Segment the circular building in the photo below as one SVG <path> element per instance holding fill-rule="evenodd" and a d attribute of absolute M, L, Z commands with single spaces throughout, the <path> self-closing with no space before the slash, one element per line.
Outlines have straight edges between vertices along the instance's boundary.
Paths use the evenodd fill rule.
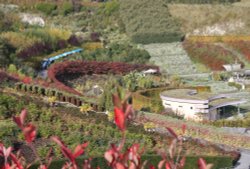
<path fill-rule="evenodd" d="M 166 110 L 170 110 L 174 112 L 176 115 L 182 116 L 186 119 L 198 121 L 206 120 L 210 120 L 213 121 L 227 116 L 227 112 L 225 111 L 225 107 L 227 106 L 231 106 L 235 105 L 237 106 L 242 103 L 245 103 L 246 101 L 231 98 L 228 94 L 215 94 L 207 92 L 197 92 L 197 90 L 189 89 L 175 89 L 171 90 L 168 90 L 161 93 L 160 96 L 162 100 L 163 105 Z"/>

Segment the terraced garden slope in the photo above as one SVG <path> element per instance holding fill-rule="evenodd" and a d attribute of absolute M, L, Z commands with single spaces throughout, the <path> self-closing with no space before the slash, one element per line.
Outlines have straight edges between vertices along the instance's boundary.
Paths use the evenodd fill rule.
<path fill-rule="evenodd" d="M 131 37 L 134 42 L 139 43 L 147 44 L 152 43 L 156 43 L 169 42 L 180 41 L 182 34 L 179 25 L 176 21 L 171 15 L 168 10 L 167 2 L 163 0 L 120 0 L 120 15 L 125 25 L 126 30 L 127 34 Z"/>
<path fill-rule="evenodd" d="M 183 74 L 181 75 L 189 74 L 193 74 L 197 73 L 196 67 L 195 66 L 190 59 L 187 54 L 185 50 L 183 49 L 182 44 L 177 42 L 177 43 L 154 44 L 144 45 L 143 48 L 148 51 L 151 56 L 151 57 L 150 61 L 154 63 L 156 65 L 160 67 L 161 71 L 163 70 L 170 74 Z"/>
<path fill-rule="evenodd" d="M 187 52 L 193 62 L 198 63 L 200 63 L 212 70 L 224 70 L 223 65 L 226 64 L 231 64 L 235 62 L 235 60 L 239 60 L 233 53 L 220 46 L 210 43 L 194 42 L 189 41 L 185 41 L 183 44 L 183 46 Z"/>

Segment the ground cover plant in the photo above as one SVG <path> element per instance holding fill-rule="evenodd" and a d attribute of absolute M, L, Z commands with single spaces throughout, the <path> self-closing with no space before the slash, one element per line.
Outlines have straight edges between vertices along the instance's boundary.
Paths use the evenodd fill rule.
<path fill-rule="evenodd" d="M 197 63 L 197 62 L 205 65 L 211 69 L 212 70 L 223 70 L 223 65 L 226 64 L 230 64 L 234 63 L 237 58 L 236 56 L 235 56 L 230 52 L 219 46 L 213 45 L 215 44 L 197 42 L 185 41 L 183 44 L 184 47 L 191 59 L 192 60 Z"/>

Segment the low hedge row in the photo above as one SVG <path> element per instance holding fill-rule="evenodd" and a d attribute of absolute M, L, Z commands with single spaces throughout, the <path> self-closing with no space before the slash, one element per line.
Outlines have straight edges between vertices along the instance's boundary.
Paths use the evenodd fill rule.
<path fill-rule="evenodd" d="M 219 127 L 241 127 L 248 128 L 250 125 L 250 119 L 240 119 L 236 120 L 218 120 L 214 122 L 210 123 L 213 125 Z"/>
<path fill-rule="evenodd" d="M 95 109 L 93 110 L 98 110 L 98 106 L 96 104 L 88 102 L 77 96 L 69 95 L 63 92 L 61 92 L 55 89 L 51 88 L 47 88 L 37 85 L 32 85 L 21 83 L 16 83 L 16 90 L 22 91 L 24 92 L 28 92 L 34 94 L 43 95 L 41 96 L 46 96 L 50 97 L 55 96 L 59 101 L 66 102 L 70 103 L 79 107 L 80 106 L 87 103 L 87 104 L 91 104 L 89 105 Z"/>
<path fill-rule="evenodd" d="M 213 168 L 217 169 L 220 168 L 231 168 L 232 166 L 232 158 L 228 157 L 213 157 L 210 156 L 206 157 L 202 157 L 208 162 L 206 163 L 211 163 L 213 164 Z M 148 164 L 146 168 L 148 168 L 150 164 L 157 166 L 157 165 L 162 158 L 160 156 L 152 155 L 144 155 L 146 156 L 142 156 L 142 161 L 148 161 Z M 102 169 L 108 169 L 110 168 L 107 164 L 106 160 L 102 157 L 97 157 L 99 158 L 93 158 L 92 163 L 92 167 L 95 168 L 99 166 Z M 194 157 L 188 156 L 186 159 L 185 169 L 193 169 L 197 164 L 198 158 L 200 157 Z M 65 160 L 58 160 L 52 162 L 50 168 L 57 169 L 61 169 L 63 164 L 65 163 Z M 80 158 L 76 161 L 78 161 L 79 165 L 81 165 L 83 160 L 83 158 Z M 36 169 L 38 166 L 39 165 L 34 165 L 30 168 L 32 169 Z"/>
<path fill-rule="evenodd" d="M 168 43 L 181 41 L 183 37 L 183 34 L 181 33 L 176 32 L 172 33 L 164 32 L 162 33 L 137 33 L 133 35 L 132 36 L 132 40 L 136 43 L 144 44 L 157 43 Z"/>

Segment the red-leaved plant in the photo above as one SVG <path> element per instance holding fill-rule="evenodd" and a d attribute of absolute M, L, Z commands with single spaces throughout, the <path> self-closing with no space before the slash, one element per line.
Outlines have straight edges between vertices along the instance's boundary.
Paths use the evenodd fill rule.
<path fill-rule="evenodd" d="M 120 131 L 121 131 L 123 136 L 119 145 L 111 144 L 111 148 L 105 152 L 104 157 L 107 161 L 108 165 L 113 169 L 143 169 L 146 167 L 147 161 L 142 162 L 141 157 L 143 153 L 143 148 L 140 148 L 140 145 L 135 143 L 130 147 L 124 150 L 125 138 L 125 133 L 127 120 L 130 120 L 133 116 L 133 111 L 132 106 L 127 102 L 128 96 L 122 102 L 118 95 L 113 95 L 114 108 L 115 114 L 115 123 Z M 186 157 L 184 156 L 181 157 L 183 139 L 182 135 L 178 136 L 171 128 L 166 128 L 173 137 L 173 140 L 171 144 L 167 153 L 162 153 L 161 151 L 162 158 L 157 167 L 159 169 L 183 169 L 185 164 Z M 79 145 L 75 148 L 73 152 L 56 136 L 54 136 L 50 139 L 59 145 L 62 153 L 68 160 L 63 166 L 63 169 L 78 169 L 80 168 L 75 159 L 83 154 L 88 144 L 87 142 Z M 0 156 L 3 156 L 4 162 L 0 165 L 0 169 L 28 169 L 31 164 L 27 165 L 20 162 L 22 158 L 17 158 L 17 156 L 12 153 L 12 147 L 5 148 L 3 144 L 0 144 Z M 33 124 L 29 123 L 24 123 L 27 116 L 27 111 L 23 110 L 19 116 L 13 117 L 13 120 L 22 131 L 27 145 L 30 145 L 33 151 L 36 151 L 32 143 L 35 139 L 36 135 L 36 128 Z M 48 169 L 52 160 L 51 154 L 53 153 L 51 148 L 46 158 L 46 162 L 45 164 L 41 162 L 40 163 L 39 169 Z M 206 164 L 205 160 L 199 157 L 198 164 L 199 169 L 209 169 L 213 166 L 210 164 Z M 91 159 L 87 159 L 83 161 L 82 169 L 92 169 L 91 164 Z M 182 129 L 183 135 L 187 127 L 183 124 Z M 155 169 L 155 166 L 150 165 L 149 169 Z"/>

